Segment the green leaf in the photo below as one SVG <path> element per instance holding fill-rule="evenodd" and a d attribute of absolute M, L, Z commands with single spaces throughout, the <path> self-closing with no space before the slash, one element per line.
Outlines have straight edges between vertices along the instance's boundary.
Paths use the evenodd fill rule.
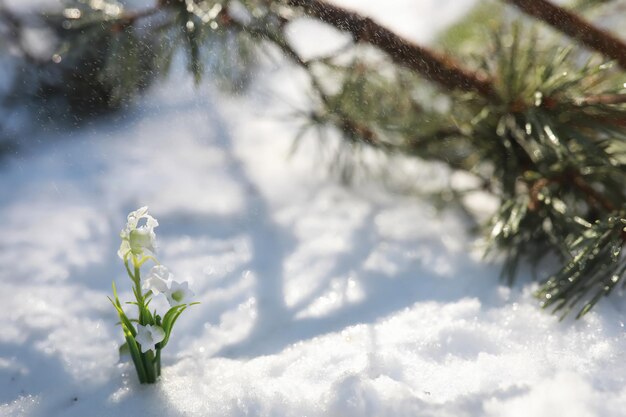
<path fill-rule="evenodd" d="M 112 284 L 114 299 L 108 298 L 109 300 L 116 309 L 120 318 L 120 323 L 123 330 L 126 342 L 120 348 L 120 354 L 127 349 L 134 363 L 140 382 L 144 383 L 148 381 L 145 367 L 142 359 L 142 355 L 135 339 L 136 333 L 135 327 L 133 325 L 122 309 L 114 281 Z"/>
<path fill-rule="evenodd" d="M 109 300 L 116 309 L 121 322 L 122 326 L 127 328 L 133 338 L 136 336 L 136 331 L 134 327 L 129 319 L 126 315 L 121 306 L 117 293 L 114 281 L 112 285 L 113 288 L 114 300 L 108 297 Z"/>
<path fill-rule="evenodd" d="M 163 349 L 168 343 L 171 332 L 176 321 L 180 315 L 188 306 L 184 304 L 183 305 L 175 306 L 169 309 L 163 318 L 162 327 L 165 333 L 165 337 L 163 341 L 159 345 L 160 349 Z"/>
<path fill-rule="evenodd" d="M 146 373 L 146 383 L 152 383 L 156 382 L 157 372 L 155 365 L 155 360 L 154 353 L 151 349 L 146 352 L 141 354 L 142 355 L 143 363 Z"/>
<path fill-rule="evenodd" d="M 131 336 L 130 332 L 125 332 L 126 343 L 127 343 L 137 372 L 140 383 L 147 383 L 147 375 L 142 358 L 138 345 L 133 337 Z"/>

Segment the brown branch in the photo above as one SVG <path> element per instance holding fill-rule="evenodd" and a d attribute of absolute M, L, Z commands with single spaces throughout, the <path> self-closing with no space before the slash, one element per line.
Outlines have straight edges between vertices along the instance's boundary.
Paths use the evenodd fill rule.
<path fill-rule="evenodd" d="M 320 0 L 286 0 L 292 6 L 301 7 L 305 13 L 333 26 L 341 30 L 351 33 L 355 40 L 367 42 L 387 53 L 395 62 L 419 73 L 449 90 L 454 90 L 458 89 L 476 92 L 491 101 L 499 101 L 496 91 L 490 79 L 483 74 L 470 71 L 464 68 L 449 56 L 443 55 L 417 45 L 408 40 L 401 37 L 370 19 L 358 14 Z"/>
<path fill-rule="evenodd" d="M 568 184 L 584 194 L 586 200 L 589 205 L 598 209 L 606 211 L 610 213 L 616 210 L 615 204 L 605 196 L 599 192 L 590 184 L 584 178 L 579 172 L 570 170 L 551 178 L 542 178 L 533 182 L 529 190 L 530 200 L 528 205 L 529 211 L 536 211 L 539 207 L 539 194 L 543 188 L 553 183 L 558 184 Z"/>
<path fill-rule="evenodd" d="M 613 105 L 626 104 L 626 94 L 602 94 L 600 95 L 596 95 L 585 97 L 580 98 L 575 100 L 575 104 L 579 106 L 609 105 Z"/>
<path fill-rule="evenodd" d="M 283 37 L 269 31 L 266 26 L 261 25 L 257 27 L 243 24 L 230 16 L 227 8 L 224 8 L 218 15 L 221 24 L 231 26 L 255 36 L 270 42 L 280 49 L 286 57 L 290 59 L 304 70 L 308 74 L 313 88 L 317 93 L 323 104 L 328 109 L 333 108 L 333 113 L 339 117 L 336 120 L 332 121 L 339 130 L 345 135 L 359 138 L 363 143 L 376 148 L 388 148 L 387 144 L 380 140 L 374 131 L 367 126 L 350 119 L 348 115 L 344 114 L 341 110 L 333 107 L 330 99 L 320 84 L 312 71 L 310 62 L 303 59 L 298 53 Z"/>
<path fill-rule="evenodd" d="M 593 49 L 614 60 L 623 68 L 626 69 L 626 43 L 608 32 L 594 26 L 573 13 L 546 0 L 503 0 L 516 6 L 525 13 L 543 21 L 559 31 L 580 42 L 589 48 Z"/>
<path fill-rule="evenodd" d="M 529 191 L 529 195 L 530 199 L 528 203 L 528 207 L 529 211 L 533 212 L 538 210 L 540 205 L 540 201 L 539 197 L 541 190 L 545 187 L 550 184 L 551 180 L 546 178 L 542 178 L 531 184 Z"/>
<path fill-rule="evenodd" d="M 157 14 L 162 11 L 165 6 L 160 3 L 152 7 L 137 11 L 128 12 L 121 16 L 120 20 L 128 21 L 129 24 L 132 24 L 138 20 L 148 18 Z"/>
<path fill-rule="evenodd" d="M 586 181 L 582 175 L 578 173 L 574 173 L 571 179 L 573 184 L 582 192 L 586 194 L 588 199 L 592 205 L 598 206 L 604 209 L 609 212 L 613 212 L 616 208 L 614 204 L 607 198 L 596 190 Z"/>

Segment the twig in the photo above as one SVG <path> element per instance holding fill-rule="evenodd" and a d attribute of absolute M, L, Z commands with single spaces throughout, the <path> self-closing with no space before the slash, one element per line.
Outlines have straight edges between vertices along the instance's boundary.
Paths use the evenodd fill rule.
<path fill-rule="evenodd" d="M 552 183 L 561 184 L 569 184 L 584 194 L 589 205 L 606 211 L 610 213 L 616 211 L 616 205 L 590 185 L 580 173 L 575 171 L 570 170 L 552 178 L 542 178 L 532 183 L 529 190 L 530 200 L 528 205 L 529 211 L 536 211 L 539 206 L 539 194 L 542 189 Z"/>
<path fill-rule="evenodd" d="M 581 106 L 607 105 L 611 105 L 626 104 L 626 94 L 604 94 L 598 95 L 585 97 L 581 98 L 575 100 L 575 104 Z"/>
<path fill-rule="evenodd" d="M 164 5 L 160 4 L 160 3 L 152 7 L 142 10 L 132 12 L 128 12 L 121 16 L 120 20 L 126 21 L 130 24 L 134 23 L 135 21 L 143 19 L 148 18 L 157 14 L 163 10 Z"/>
<path fill-rule="evenodd" d="M 603 208 L 610 213 L 616 210 L 615 205 L 608 199 L 603 195 L 597 191 L 586 181 L 582 175 L 578 173 L 574 173 L 572 180 L 572 183 L 581 191 L 586 194 L 590 203 Z"/>
<path fill-rule="evenodd" d="M 292 6 L 301 7 L 306 13 L 341 30 L 351 33 L 355 40 L 367 42 L 377 47 L 388 54 L 395 62 L 413 70 L 451 91 L 458 89 L 476 92 L 491 101 L 499 101 L 496 91 L 490 79 L 483 74 L 467 70 L 450 57 L 419 46 L 399 36 L 388 29 L 378 24 L 371 19 L 319 0 L 286 0 Z"/>
<path fill-rule="evenodd" d="M 529 211 L 533 212 L 538 210 L 540 203 L 539 194 L 543 188 L 550 184 L 551 180 L 545 178 L 541 178 L 533 183 L 529 190 L 529 196 L 530 198 L 528 203 L 528 207 Z"/>
<path fill-rule="evenodd" d="M 382 148 L 386 148 L 387 144 L 380 140 L 372 129 L 355 121 L 338 109 L 333 107 L 330 99 L 322 87 L 312 70 L 310 62 L 303 59 L 293 47 L 287 42 L 283 36 L 278 36 L 262 25 L 257 26 L 245 25 L 232 18 L 228 13 L 228 9 L 222 9 L 219 15 L 220 23 L 233 26 L 250 34 L 270 42 L 276 46 L 289 58 L 306 72 L 310 79 L 312 87 L 318 95 L 324 106 L 328 109 L 333 108 L 333 112 L 338 118 L 335 122 L 336 127 L 346 134 L 356 135 L 365 143 L 373 147 Z"/>
<path fill-rule="evenodd" d="M 580 42 L 586 46 L 599 52 L 608 57 L 617 61 L 622 68 L 626 69 L 626 43 L 609 33 L 594 26 L 573 13 L 546 0 L 503 0 L 514 5 L 527 14 L 539 19 L 552 26 L 559 31 Z"/>

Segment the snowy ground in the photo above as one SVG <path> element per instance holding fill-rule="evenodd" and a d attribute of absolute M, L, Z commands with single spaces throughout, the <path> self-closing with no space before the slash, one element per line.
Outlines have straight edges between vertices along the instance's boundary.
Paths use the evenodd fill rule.
<path fill-rule="evenodd" d="M 282 101 L 264 94 L 232 99 L 207 86 L 196 90 L 187 75 L 179 74 L 150 91 L 125 117 L 76 131 L 33 139 L 46 143 L 8 160 L 0 170 L 0 292 L 3 296 L 0 318 L 0 416 L 489 416 L 622 416 L 626 408 L 624 302 L 615 296 L 580 321 L 561 321 L 537 308 L 528 279 L 510 289 L 498 284 L 498 266 L 483 264 L 461 217 L 451 209 L 437 214 L 427 203 L 381 190 L 374 185 L 350 190 L 325 177 L 306 151 L 287 159 L 295 127 L 278 119 Z M 164 356 L 163 379 L 155 386 L 140 386 L 129 364 L 118 364 L 117 347 L 121 337 L 115 314 L 106 298 L 113 278 L 129 300 L 131 289 L 116 253 L 126 213 L 146 203 L 159 221 L 160 258 L 179 276 L 190 276 L 200 304 L 182 316 Z M 463 2 L 398 1 L 402 6 L 398 23 L 405 34 L 424 40 L 438 27 L 466 6 Z M 289 68 L 265 72 L 261 84 L 284 93 L 299 81 Z M 446 18 L 437 19 L 426 12 L 435 8 Z M 410 15 L 420 30 L 411 34 Z M 381 20 L 392 24 L 393 16 L 382 16 Z"/>

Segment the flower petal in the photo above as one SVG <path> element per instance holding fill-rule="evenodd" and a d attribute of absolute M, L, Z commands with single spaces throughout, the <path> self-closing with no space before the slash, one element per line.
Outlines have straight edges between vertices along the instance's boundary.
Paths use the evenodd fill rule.
<path fill-rule="evenodd" d="M 171 281 L 168 290 L 165 294 L 171 307 L 186 304 L 189 300 L 195 294 L 189 289 L 189 285 L 187 281 L 180 283 L 175 281 Z"/>
<path fill-rule="evenodd" d="M 155 218 L 148 214 L 148 207 L 144 206 L 128 214 L 126 227 L 120 233 L 123 242 L 126 241 L 130 248 L 130 251 L 135 255 L 141 255 L 146 251 L 153 255 L 156 251 L 156 235 L 153 229 L 158 226 L 158 222 Z M 118 253 L 121 257 L 129 253 L 124 246 L 124 250 L 120 249 Z M 146 223 L 138 228 L 138 225 L 141 219 L 145 219 Z"/>
<path fill-rule="evenodd" d="M 159 326 L 154 325 L 137 325 L 137 334 L 135 340 L 140 344 L 140 348 L 143 353 L 147 352 L 149 350 L 155 350 L 155 345 L 163 340 L 164 340 L 165 334 L 164 330 Z"/>
<path fill-rule="evenodd" d="M 167 267 L 163 265 L 157 265 L 152 268 L 147 276 L 144 281 L 142 287 L 145 290 L 151 290 L 154 294 L 165 293 L 168 291 L 168 281 L 171 280 L 172 275 L 169 271 Z"/>

